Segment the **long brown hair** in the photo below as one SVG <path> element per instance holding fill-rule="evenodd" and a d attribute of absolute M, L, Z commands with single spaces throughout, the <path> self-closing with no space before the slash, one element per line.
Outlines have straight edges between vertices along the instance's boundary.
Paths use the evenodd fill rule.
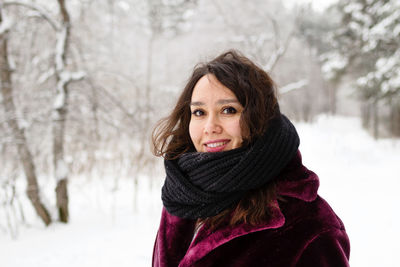
<path fill-rule="evenodd" d="M 218 81 L 233 92 L 244 109 L 241 115 L 240 123 L 245 146 L 251 143 L 266 131 L 268 123 L 272 118 L 280 113 L 276 95 L 275 84 L 268 74 L 250 60 L 235 50 L 231 50 L 223 53 L 211 61 L 196 65 L 191 76 L 183 90 L 171 114 L 157 124 L 152 134 L 153 152 L 156 156 L 162 156 L 169 160 L 174 159 L 186 152 L 195 150 L 189 134 L 189 125 L 191 116 L 190 105 L 193 90 L 199 79 L 208 74 L 214 75 Z M 268 185 L 263 188 L 251 191 L 241 200 L 237 206 L 227 210 L 214 217 L 208 218 L 202 221 L 214 228 L 224 223 L 224 218 L 231 216 L 230 225 L 241 223 L 257 224 L 269 217 L 268 206 L 275 197 L 275 186 Z"/>

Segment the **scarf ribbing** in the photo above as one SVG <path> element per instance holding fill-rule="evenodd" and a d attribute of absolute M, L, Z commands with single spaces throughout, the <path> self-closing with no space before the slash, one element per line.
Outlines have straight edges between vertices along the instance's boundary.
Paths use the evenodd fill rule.
<path fill-rule="evenodd" d="M 182 155 L 176 160 L 165 160 L 166 179 L 162 191 L 162 197 L 163 205 L 169 213 L 182 218 L 193 219 L 204 218 L 214 216 L 235 204 L 250 190 L 262 187 L 275 178 L 295 155 L 299 145 L 299 138 L 294 125 L 282 114 L 281 116 L 270 121 L 266 133 L 252 144 L 248 146 L 226 151 L 210 153 L 206 152 L 189 152 Z"/>

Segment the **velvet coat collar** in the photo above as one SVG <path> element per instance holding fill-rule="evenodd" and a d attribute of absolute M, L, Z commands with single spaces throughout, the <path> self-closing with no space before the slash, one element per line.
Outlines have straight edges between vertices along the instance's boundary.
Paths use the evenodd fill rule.
<path fill-rule="evenodd" d="M 159 230 L 154 248 L 153 261 L 153 266 L 190 266 L 221 246 L 239 237 L 270 229 L 278 229 L 284 226 L 286 219 L 277 201 L 275 207 L 272 211 L 271 219 L 260 225 L 254 226 L 246 224 L 242 224 L 234 227 L 226 227 L 218 229 L 213 232 L 208 231 L 205 227 L 201 227 L 194 239 L 192 241 L 195 225 L 195 221 L 181 218 L 171 215 L 163 208 Z M 313 202 L 317 197 L 317 193 L 319 185 L 319 180 L 317 175 L 302 165 L 301 156 L 299 150 L 294 158 L 277 178 L 277 192 L 278 196 L 293 198 L 306 202 Z"/>

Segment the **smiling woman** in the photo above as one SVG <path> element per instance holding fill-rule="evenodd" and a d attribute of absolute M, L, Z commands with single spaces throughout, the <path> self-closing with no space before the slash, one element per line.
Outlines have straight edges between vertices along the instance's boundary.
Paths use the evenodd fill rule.
<path fill-rule="evenodd" d="M 198 82 L 193 90 L 192 99 L 190 104 L 191 108 L 191 119 L 189 125 L 189 133 L 195 149 L 199 152 L 214 152 L 225 151 L 240 147 L 243 141 L 241 132 L 240 119 L 243 107 L 239 102 L 233 92 L 219 82 L 214 75 L 210 74 L 202 77 Z"/>
<path fill-rule="evenodd" d="M 228 51 L 209 62 L 196 66 L 172 113 L 158 124 L 153 133 L 154 153 L 165 158 L 166 179 L 162 190 L 163 211 L 153 253 L 153 266 L 340 266 L 348 266 L 350 244 L 343 224 L 330 207 L 317 193 L 319 182 L 318 176 L 303 166 L 299 149 L 299 137 L 292 123 L 280 112 L 273 82 L 268 74 L 248 59 L 235 51 Z"/>

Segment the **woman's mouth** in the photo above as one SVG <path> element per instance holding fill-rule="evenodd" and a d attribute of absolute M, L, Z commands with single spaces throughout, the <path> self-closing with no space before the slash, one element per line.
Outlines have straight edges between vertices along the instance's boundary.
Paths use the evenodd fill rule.
<path fill-rule="evenodd" d="M 205 144 L 204 145 L 207 152 L 216 152 L 223 151 L 229 142 L 231 140 L 214 140 L 216 141 L 212 141 L 208 142 Z"/>

